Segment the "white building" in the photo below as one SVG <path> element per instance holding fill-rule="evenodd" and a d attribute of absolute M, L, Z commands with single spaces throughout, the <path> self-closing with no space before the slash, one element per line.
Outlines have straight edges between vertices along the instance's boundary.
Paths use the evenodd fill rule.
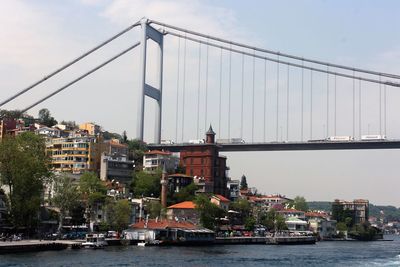
<path fill-rule="evenodd" d="M 154 151 L 149 151 L 144 154 L 143 159 L 143 170 L 147 172 L 154 172 L 158 169 L 162 169 L 163 165 L 165 164 L 165 165 L 167 172 L 174 172 L 178 166 L 179 162 L 179 158 L 175 156 L 170 152 L 157 150 L 152 150 Z"/>

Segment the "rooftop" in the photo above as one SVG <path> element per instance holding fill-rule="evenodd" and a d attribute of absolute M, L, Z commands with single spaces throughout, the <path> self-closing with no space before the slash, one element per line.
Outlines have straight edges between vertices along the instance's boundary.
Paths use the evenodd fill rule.
<path fill-rule="evenodd" d="M 168 209 L 195 209 L 196 206 L 195 205 L 193 201 L 186 201 L 182 202 L 169 206 Z"/>
<path fill-rule="evenodd" d="M 214 197 L 221 201 L 222 202 L 230 202 L 230 200 L 221 195 L 217 194 L 212 197 Z"/>

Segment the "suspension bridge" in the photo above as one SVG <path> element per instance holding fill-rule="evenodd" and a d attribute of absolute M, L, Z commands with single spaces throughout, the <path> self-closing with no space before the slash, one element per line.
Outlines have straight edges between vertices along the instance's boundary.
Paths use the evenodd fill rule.
<path fill-rule="evenodd" d="M 216 129 L 217 139 L 222 151 L 299 150 L 358 149 L 383 149 L 400 148 L 400 141 L 388 131 L 389 125 L 396 125 L 396 121 L 392 118 L 389 123 L 388 117 L 397 117 L 388 110 L 389 100 L 396 104 L 394 94 L 388 97 L 389 90 L 400 87 L 400 75 L 359 68 L 312 59 L 266 49 L 235 41 L 209 35 L 157 21 L 144 18 L 96 46 L 27 87 L 4 100 L 0 104 L 0 108 L 31 90 L 132 30 L 140 29 L 140 39 L 109 59 L 79 76 L 28 106 L 21 108 L 21 112 L 26 112 L 74 85 L 81 80 L 133 50 L 140 49 L 139 72 L 134 74 L 139 77 L 139 83 L 131 87 L 138 91 L 136 138 L 151 143 L 151 148 L 164 148 L 173 151 L 178 151 L 189 143 L 200 145 L 205 132 L 211 124 Z M 146 97 L 155 101 L 156 107 L 153 112 L 155 124 L 153 140 L 145 140 L 145 113 Z M 169 56 L 166 51 L 173 52 Z"/>

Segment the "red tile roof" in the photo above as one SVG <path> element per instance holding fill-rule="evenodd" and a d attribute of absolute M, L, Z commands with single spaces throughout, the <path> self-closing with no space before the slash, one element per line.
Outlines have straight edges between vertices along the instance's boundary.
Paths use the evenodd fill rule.
<path fill-rule="evenodd" d="M 168 209 L 195 209 L 195 205 L 193 201 L 185 201 L 180 203 L 179 203 L 169 206 Z"/>
<path fill-rule="evenodd" d="M 162 229 L 172 228 L 193 229 L 197 229 L 199 228 L 195 225 L 189 222 L 185 221 L 179 222 L 171 220 L 159 220 L 157 221 L 153 219 L 149 219 L 145 228 L 145 224 L 145 221 L 143 220 L 136 223 L 130 226 L 131 228 L 138 229 L 144 229 L 142 228 L 153 229 Z"/>
<path fill-rule="evenodd" d="M 222 202 L 230 202 L 230 200 L 219 194 L 216 194 L 215 197 L 216 197 Z"/>

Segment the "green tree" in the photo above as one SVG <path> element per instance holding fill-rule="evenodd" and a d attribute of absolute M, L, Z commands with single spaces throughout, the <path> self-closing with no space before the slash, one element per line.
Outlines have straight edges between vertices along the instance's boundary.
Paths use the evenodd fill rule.
<path fill-rule="evenodd" d="M 230 203 L 230 209 L 236 211 L 240 213 L 242 217 L 248 217 L 250 214 L 251 210 L 251 206 L 248 200 L 246 199 L 236 199 L 235 201 Z"/>
<path fill-rule="evenodd" d="M 347 225 L 343 222 L 338 222 L 336 227 L 338 231 L 343 232 L 348 230 Z"/>
<path fill-rule="evenodd" d="M 80 196 L 77 185 L 73 183 L 73 180 L 69 177 L 65 175 L 55 177 L 54 182 L 54 193 L 53 202 L 55 206 L 59 208 L 59 231 L 61 230 L 65 216 L 71 212 L 75 208 L 80 205 L 79 198 Z"/>
<path fill-rule="evenodd" d="M 104 194 L 106 193 L 106 189 L 96 174 L 97 173 L 91 172 L 86 172 L 80 177 L 79 184 L 79 188 L 81 192 L 82 193 L 88 196 L 95 193 L 100 193 Z"/>
<path fill-rule="evenodd" d="M 156 217 L 160 217 L 162 215 L 163 211 L 161 203 L 158 201 L 151 201 L 146 205 L 146 209 L 150 218 L 155 219 Z"/>
<path fill-rule="evenodd" d="M 196 206 L 196 210 L 199 212 L 200 218 L 200 223 L 201 223 L 203 227 L 214 230 L 218 219 L 225 216 L 225 211 L 214 204 L 210 202 L 209 197 L 203 194 L 199 194 L 201 195 L 197 195 L 194 201 Z"/>
<path fill-rule="evenodd" d="M 131 211 L 131 207 L 128 201 L 129 200 L 124 199 L 122 200 L 114 201 L 108 204 L 106 210 L 107 208 L 107 218 L 110 225 L 112 229 L 117 231 L 120 232 L 128 227 L 129 223 L 130 223 Z"/>
<path fill-rule="evenodd" d="M 179 192 L 174 193 L 172 198 L 175 203 L 177 203 L 185 201 L 193 201 L 195 197 L 195 193 L 198 189 L 198 186 L 192 182 L 192 183 L 181 189 L 180 190 Z"/>
<path fill-rule="evenodd" d="M 296 196 L 293 201 L 294 202 L 291 202 L 292 205 L 295 209 L 300 210 L 306 212 L 308 211 L 308 205 L 305 198 L 302 196 Z"/>
<path fill-rule="evenodd" d="M 261 221 L 262 224 L 267 227 L 268 230 L 287 230 L 287 226 L 285 222 L 285 218 L 276 211 L 275 209 L 271 208 L 269 211 L 262 216 Z"/>
<path fill-rule="evenodd" d="M 132 185 L 132 189 L 135 196 L 138 197 L 145 196 L 158 197 L 160 196 L 161 184 L 160 185 L 161 177 L 162 172 L 159 170 L 155 173 L 149 173 L 142 171 L 135 172 Z"/>
<path fill-rule="evenodd" d="M 86 205 L 86 209 L 88 214 L 87 218 L 91 218 L 93 214 L 92 208 L 94 204 L 101 203 L 105 203 L 106 197 L 106 187 L 102 183 L 95 173 L 91 172 L 85 172 L 80 178 L 79 185 L 79 189 L 83 197 L 84 201 Z"/>
<path fill-rule="evenodd" d="M 39 111 L 38 115 L 39 119 L 40 123 L 41 123 L 49 127 L 53 126 L 57 124 L 57 121 L 51 115 L 49 110 L 45 108 L 44 108 L 40 110 Z"/>
<path fill-rule="evenodd" d="M 133 158 L 135 162 L 137 167 L 140 168 L 142 165 L 143 167 L 143 157 L 144 153 L 148 150 L 147 144 L 140 140 L 136 139 L 131 139 L 133 140 L 128 140 L 127 142 L 129 150 L 133 155 Z"/>
<path fill-rule="evenodd" d="M 10 208 L 11 222 L 17 227 L 23 226 L 32 229 L 36 227 L 41 200 L 41 195 L 43 191 L 43 184 L 49 179 L 50 175 L 48 164 L 49 160 L 45 153 L 45 147 L 43 138 L 30 132 L 26 132 L 14 137 L 5 137 L 0 144 L 0 183 L 8 187 L 9 191 L 8 197 Z"/>
<path fill-rule="evenodd" d="M 127 133 L 125 129 L 122 134 L 122 141 L 121 139 L 122 143 L 126 144 L 128 141 Z"/>
<path fill-rule="evenodd" d="M 251 231 L 254 230 L 254 227 L 256 223 L 256 219 L 253 217 L 247 217 L 245 221 L 245 228 L 247 231 Z"/>
<path fill-rule="evenodd" d="M 248 188 L 247 179 L 245 175 L 242 175 L 240 185 L 240 190 L 247 190 Z"/>
<path fill-rule="evenodd" d="M 4 118 L 13 119 L 17 119 L 24 115 L 19 111 L 21 110 L 10 110 L 0 109 L 0 119 L 6 119 Z"/>

